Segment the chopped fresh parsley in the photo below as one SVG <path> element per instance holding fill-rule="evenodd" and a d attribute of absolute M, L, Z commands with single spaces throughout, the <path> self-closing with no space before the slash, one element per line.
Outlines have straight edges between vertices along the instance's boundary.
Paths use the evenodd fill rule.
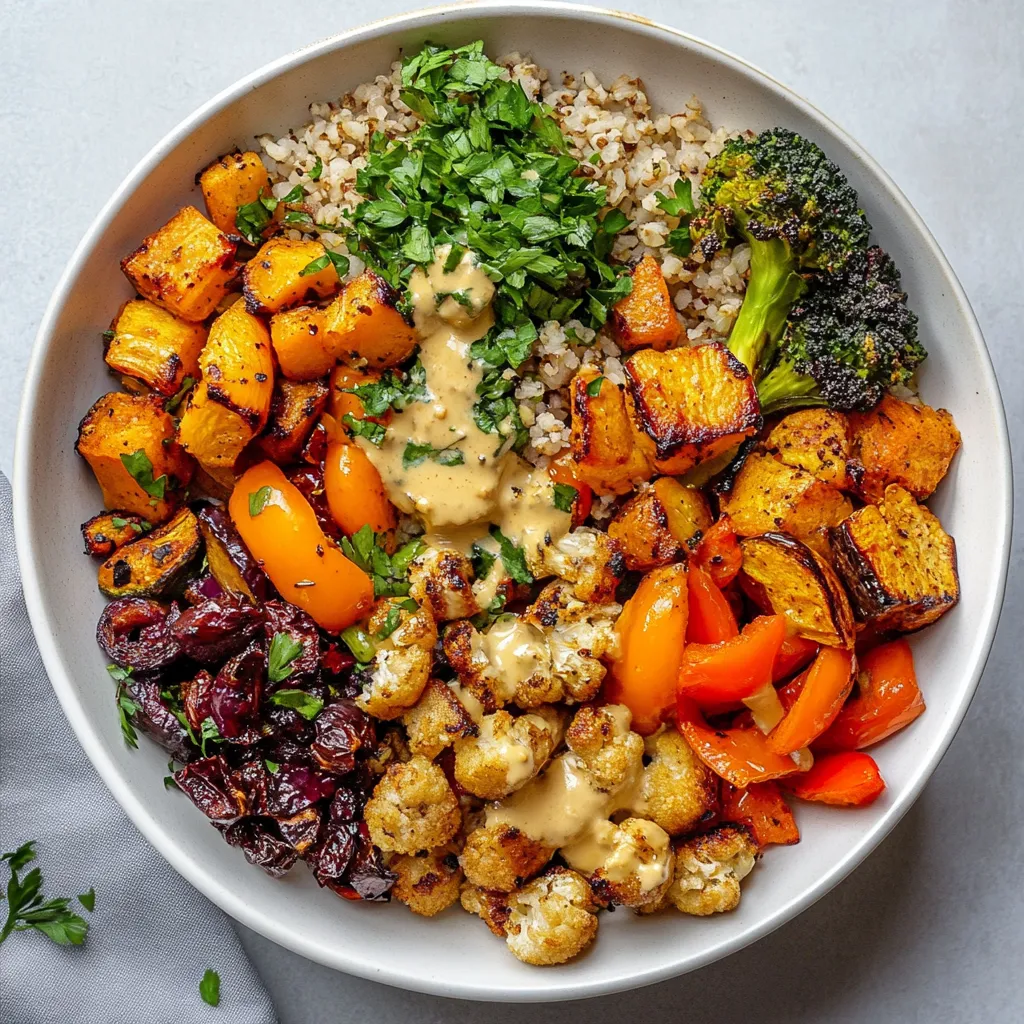
<path fill-rule="evenodd" d="M 303 211 L 295 211 L 291 210 L 284 213 L 283 222 L 286 224 L 313 225 L 313 219 L 309 214 Z"/>
<path fill-rule="evenodd" d="M 272 215 L 278 204 L 274 197 L 263 195 L 251 203 L 241 205 L 237 210 L 235 224 L 240 235 L 253 246 L 260 246 L 263 233 L 272 220 Z"/>
<path fill-rule="evenodd" d="M 196 380 L 193 376 L 186 375 L 182 380 L 179 390 L 170 398 L 165 402 L 165 409 L 168 413 L 172 413 L 177 410 L 188 393 L 196 385 Z"/>
<path fill-rule="evenodd" d="M 200 739 L 200 746 L 203 757 L 208 756 L 206 746 L 207 742 L 219 743 L 223 741 L 218 728 L 212 717 L 207 717 L 201 722 Z"/>
<path fill-rule="evenodd" d="M 82 917 L 70 910 L 71 898 L 44 899 L 42 892 L 43 879 L 39 867 L 33 868 L 22 879 L 18 873 L 35 859 L 35 843 L 31 840 L 15 850 L 0 855 L 0 861 L 6 861 L 11 873 L 6 886 L 7 916 L 0 931 L 0 945 L 14 932 L 35 929 L 59 945 L 81 945 L 87 936 L 89 925 Z M 95 905 L 95 890 L 91 889 L 77 898 L 83 908 L 91 913 Z"/>
<path fill-rule="evenodd" d="M 430 394 L 426 384 L 426 371 L 418 357 L 403 374 L 390 370 L 385 371 L 379 380 L 369 382 L 344 391 L 355 395 L 362 405 L 366 416 L 377 417 L 384 415 L 390 407 L 399 411 L 414 402 L 429 402 Z"/>
<path fill-rule="evenodd" d="M 268 677 L 270 682 L 275 683 L 282 682 L 292 674 L 294 670 L 292 663 L 301 655 L 304 649 L 303 643 L 295 640 L 289 633 L 279 632 L 274 635 L 270 645 L 268 661 Z"/>
<path fill-rule="evenodd" d="M 586 389 L 587 395 L 591 397 L 598 397 L 601 391 L 602 385 L 605 380 L 605 376 L 599 376 L 587 384 Z"/>
<path fill-rule="evenodd" d="M 426 546 L 417 538 L 407 543 L 391 556 L 385 551 L 383 535 L 375 536 L 368 523 L 349 538 L 341 538 L 340 545 L 345 556 L 370 575 L 374 584 L 375 597 L 406 597 L 409 593 L 408 572 L 410 563 Z"/>
<path fill-rule="evenodd" d="M 312 720 L 319 714 L 323 707 L 323 701 L 314 695 L 298 689 L 282 689 L 270 694 L 270 701 L 276 705 L 286 707 L 296 711 L 307 720 Z"/>
<path fill-rule="evenodd" d="M 159 500 L 164 498 L 169 478 L 164 474 L 154 480 L 152 462 L 143 449 L 138 449 L 130 454 L 121 454 L 120 459 L 125 468 L 142 489 L 152 498 Z"/>
<path fill-rule="evenodd" d="M 318 181 L 322 175 L 323 169 L 323 162 L 319 155 L 317 155 L 314 165 L 308 173 L 309 178 L 314 181 Z"/>
<path fill-rule="evenodd" d="M 571 513 L 579 494 L 578 490 L 574 487 L 570 485 L 555 482 L 553 500 L 555 507 L 561 511 Z"/>
<path fill-rule="evenodd" d="M 515 583 L 531 584 L 535 581 L 527 566 L 523 550 L 501 532 L 498 526 L 492 524 L 490 528 L 490 536 L 498 543 L 500 555 L 506 571 Z"/>
<path fill-rule="evenodd" d="M 102 332 L 102 337 L 107 341 L 112 341 L 116 335 L 116 331 L 112 329 L 109 329 Z"/>
<path fill-rule="evenodd" d="M 312 261 L 299 271 L 299 276 L 308 276 L 318 273 L 333 264 L 340 280 L 348 274 L 350 267 L 349 258 L 343 254 L 333 252 L 328 250 L 324 255 Z"/>
<path fill-rule="evenodd" d="M 164 788 L 169 790 L 174 789 L 180 789 L 174 777 L 174 774 L 177 770 L 173 760 L 169 760 L 167 766 L 169 774 L 164 777 L 163 780 Z"/>
<path fill-rule="evenodd" d="M 256 491 L 250 493 L 248 497 L 248 504 L 250 517 L 254 518 L 262 512 L 273 494 L 272 488 L 268 485 L 263 485 Z"/>
<path fill-rule="evenodd" d="M 117 684 L 115 698 L 122 735 L 126 744 L 136 750 L 139 742 L 136 730 L 131 718 L 141 710 L 141 706 L 127 694 L 126 687 L 131 679 L 131 670 L 122 668 L 114 664 L 109 664 L 106 669 Z"/>
<path fill-rule="evenodd" d="M 279 769 L 280 765 L 278 763 L 268 759 L 265 759 L 264 764 L 268 771 L 272 774 L 276 774 Z"/>
<path fill-rule="evenodd" d="M 204 1002 L 213 1007 L 217 1007 L 220 1002 L 220 977 L 218 972 L 207 968 L 199 984 L 199 992 L 201 997 Z"/>
<path fill-rule="evenodd" d="M 401 609 L 397 606 L 390 606 L 386 614 L 385 620 L 381 628 L 374 633 L 374 638 L 378 640 L 383 640 L 390 636 L 398 627 L 401 623 Z"/>
<path fill-rule="evenodd" d="M 681 217 L 695 213 L 695 206 L 692 196 L 692 184 L 688 178 L 681 178 L 674 183 L 674 196 L 668 196 L 663 193 L 659 193 L 657 203 L 658 207 L 669 215 L 675 217 Z"/>
<path fill-rule="evenodd" d="M 497 559 L 498 555 L 484 547 L 479 542 L 474 542 L 471 549 L 471 560 L 475 576 L 478 580 L 482 580 L 488 577 Z"/>
<path fill-rule="evenodd" d="M 368 441 L 378 447 L 382 444 L 386 434 L 386 428 L 381 424 L 369 419 L 356 420 L 351 413 L 346 413 L 342 419 L 343 424 L 356 436 L 364 437 Z"/>
<path fill-rule="evenodd" d="M 464 453 L 454 446 L 460 443 L 464 438 L 460 438 L 444 448 L 437 448 L 428 443 L 408 442 L 403 452 L 402 461 L 403 468 L 407 469 L 420 464 L 428 459 L 446 467 L 463 465 L 465 461 Z"/>
<path fill-rule="evenodd" d="M 370 636 L 360 627 L 353 625 L 341 631 L 340 638 L 344 642 L 358 662 L 365 665 L 371 662 L 376 652 L 376 648 Z"/>

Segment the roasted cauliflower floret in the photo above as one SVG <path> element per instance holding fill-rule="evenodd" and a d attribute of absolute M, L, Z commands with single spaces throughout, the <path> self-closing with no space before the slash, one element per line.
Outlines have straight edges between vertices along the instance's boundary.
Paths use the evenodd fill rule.
<path fill-rule="evenodd" d="M 485 800 L 497 800 L 518 789 L 540 772 L 561 738 L 562 720 L 558 712 L 546 707 L 515 718 L 504 709 L 484 716 L 479 723 L 477 735 L 459 740 L 455 745 L 455 779 L 463 789 Z"/>
<path fill-rule="evenodd" d="M 758 847 L 750 832 L 742 825 L 721 825 L 708 833 L 693 837 L 677 845 L 674 878 L 668 893 L 668 900 L 681 912 L 697 916 L 704 916 L 733 910 L 739 905 L 741 894 L 740 883 L 754 868 Z"/>
<path fill-rule="evenodd" d="M 565 742 L 603 789 L 614 789 L 639 772 L 644 752 L 644 740 L 630 729 L 630 712 L 624 705 L 607 705 L 598 707 L 586 706 L 577 711 L 566 733 Z"/>
<path fill-rule="evenodd" d="M 604 533 L 585 527 L 581 527 L 566 534 L 551 544 L 542 546 L 534 551 L 526 551 L 527 564 L 532 574 L 538 578 L 554 575 L 573 584 L 576 597 L 583 601 L 600 603 L 612 601 L 617 587 L 626 572 L 626 563 L 618 542 Z"/>
<path fill-rule="evenodd" d="M 505 926 L 510 912 L 508 893 L 485 890 L 471 884 L 465 884 L 460 895 L 461 906 L 469 913 L 480 917 L 496 937 L 506 938 Z"/>
<path fill-rule="evenodd" d="M 513 893 L 508 901 L 509 913 L 504 926 L 508 948 L 522 962 L 540 966 L 564 963 L 581 953 L 595 938 L 598 928 L 597 908 L 588 883 L 578 873 L 560 868 L 554 868 L 541 877 Z"/>
<path fill-rule="evenodd" d="M 467 835 L 460 861 L 467 880 L 475 886 L 499 892 L 510 892 L 543 869 L 554 854 L 554 848 L 533 840 L 517 828 L 506 824 L 496 824 L 478 828 Z"/>
<path fill-rule="evenodd" d="M 369 829 L 372 840 L 381 850 L 412 854 L 446 844 L 458 831 L 461 819 L 458 802 L 441 768 L 418 754 L 403 764 L 392 764 L 377 785 L 364 810 L 364 819 Z"/>
<path fill-rule="evenodd" d="M 658 905 L 662 902 L 673 880 L 674 855 L 669 835 L 653 821 L 633 817 L 616 824 L 606 820 L 598 823 L 582 841 L 560 851 L 567 863 L 588 876 L 595 896 L 601 903 L 622 905 L 637 909 Z"/>
<path fill-rule="evenodd" d="M 401 720 L 407 731 L 409 748 L 414 753 L 432 759 L 460 738 L 475 735 L 477 728 L 470 714 L 451 687 L 437 679 L 430 679 L 417 703 L 403 713 Z"/>
<path fill-rule="evenodd" d="M 430 917 L 446 909 L 458 900 L 463 875 L 453 848 L 444 847 L 412 855 L 402 854 L 391 859 L 387 867 L 398 876 L 392 891 L 396 899 L 408 906 L 410 910 L 421 916 Z"/>
<path fill-rule="evenodd" d="M 433 660 L 433 648 L 437 638 L 436 624 L 430 612 L 422 607 L 413 612 L 399 608 L 400 623 L 389 636 L 379 642 L 372 663 L 356 676 L 364 688 L 355 701 L 362 709 L 379 719 L 394 719 L 418 702 L 429 678 Z M 374 633 L 381 633 L 391 606 L 382 601 L 375 610 L 369 621 L 369 630 Z"/>
<path fill-rule="evenodd" d="M 718 787 L 715 775 L 696 757 L 683 736 L 673 729 L 668 729 L 648 738 L 645 745 L 649 763 L 644 767 L 641 784 L 641 803 L 643 813 L 667 832 L 674 835 L 690 831 L 714 812 L 718 801 Z"/>
<path fill-rule="evenodd" d="M 410 594 L 420 605 L 430 610 L 436 620 L 440 622 L 471 617 L 481 611 L 473 592 L 473 568 L 468 558 L 456 551 L 427 548 L 410 564 L 409 577 L 411 586 Z"/>

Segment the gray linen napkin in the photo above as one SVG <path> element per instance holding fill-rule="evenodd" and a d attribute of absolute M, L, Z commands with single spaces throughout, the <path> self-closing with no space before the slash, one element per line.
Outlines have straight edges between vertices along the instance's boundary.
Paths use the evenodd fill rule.
<path fill-rule="evenodd" d="M 15 932 L 0 948 L 0 1024 L 273 1024 L 276 1018 L 265 989 L 242 950 L 226 916 L 186 882 L 150 846 L 118 806 L 87 759 L 64 716 L 43 669 L 25 610 L 14 546 L 10 483 L 0 474 L 0 851 L 11 850 L 34 839 L 47 896 L 74 896 L 96 886 L 95 912 L 90 915 L 75 905 L 91 926 L 84 946 L 58 947 L 36 931 Z M 222 1002 L 216 1010 L 200 1000 L 199 982 L 208 967 L 220 972 Z M 5 884 L 6 864 L 0 872 L 0 884 Z M 6 902 L 1 902 L 0 913 L 6 918 Z"/>

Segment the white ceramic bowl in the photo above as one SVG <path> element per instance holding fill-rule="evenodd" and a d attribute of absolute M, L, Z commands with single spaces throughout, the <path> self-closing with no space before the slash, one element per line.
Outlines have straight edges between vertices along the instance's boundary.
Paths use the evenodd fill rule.
<path fill-rule="evenodd" d="M 996 626 L 1008 558 L 1011 511 L 1010 460 L 1002 408 L 988 353 L 964 293 L 929 232 L 894 184 L 855 142 L 811 106 L 764 74 L 717 48 L 637 18 L 562 4 L 485 2 L 414 13 L 325 40 L 265 67 L 204 105 L 146 156 L 103 209 L 71 260 L 46 311 L 33 352 L 21 411 L 15 471 L 15 513 L 18 547 L 28 608 L 50 679 L 84 748 L 119 802 L 142 831 L 180 873 L 240 922 L 310 958 L 372 980 L 450 996 L 500 1000 L 568 999 L 645 985 L 700 967 L 768 933 L 818 899 L 860 863 L 908 809 L 951 741 L 979 680 Z M 99 495 L 88 468 L 73 453 L 77 422 L 94 399 L 111 387 L 101 356 L 100 334 L 130 290 L 117 261 L 186 202 L 201 204 L 192 176 L 216 156 L 266 131 L 280 133 L 306 121 L 309 101 L 334 97 L 387 68 L 400 51 L 429 39 L 459 44 L 482 36 L 491 55 L 520 49 L 554 72 L 592 68 L 607 81 L 624 72 L 642 76 L 655 106 L 672 112 L 694 92 L 703 99 L 714 124 L 760 129 L 780 123 L 819 141 L 859 191 L 878 240 L 899 264 L 930 355 L 920 378 L 926 400 L 953 410 L 965 444 L 932 505 L 958 542 L 962 591 L 960 606 L 913 641 L 928 710 L 921 720 L 876 750 L 889 789 L 871 808 L 849 811 L 800 806 L 801 844 L 770 851 L 746 883 L 739 911 L 709 919 L 605 915 L 594 949 L 570 965 L 543 970 L 522 965 L 478 921 L 454 909 L 435 921 L 416 918 L 403 907 L 345 903 L 317 885 L 302 867 L 277 882 L 246 863 L 186 800 L 162 787 L 167 757 L 152 743 L 129 751 L 120 736 L 104 659 L 92 640 L 103 601 L 94 584 L 94 567 L 82 553 L 78 526 L 99 507 Z"/>

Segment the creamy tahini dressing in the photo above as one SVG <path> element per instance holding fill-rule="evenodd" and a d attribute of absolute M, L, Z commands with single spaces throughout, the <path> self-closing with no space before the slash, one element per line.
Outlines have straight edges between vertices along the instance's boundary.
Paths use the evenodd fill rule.
<path fill-rule="evenodd" d="M 631 876 L 637 877 L 642 892 L 651 891 L 667 881 L 670 865 L 669 853 L 670 841 L 668 834 L 654 822 L 640 820 L 640 831 L 651 852 L 644 858 L 634 842 L 608 820 L 594 822 L 582 837 L 559 851 L 571 868 L 589 876 L 600 869 L 605 879 L 613 883 L 621 882 Z"/>
<path fill-rule="evenodd" d="M 551 658 L 546 638 L 538 628 L 512 614 L 499 619 L 484 633 L 478 633 L 473 637 L 472 644 L 479 649 L 502 682 L 500 697 L 506 700 L 511 699 L 517 688 L 531 678 L 535 673 L 549 670 Z"/>

